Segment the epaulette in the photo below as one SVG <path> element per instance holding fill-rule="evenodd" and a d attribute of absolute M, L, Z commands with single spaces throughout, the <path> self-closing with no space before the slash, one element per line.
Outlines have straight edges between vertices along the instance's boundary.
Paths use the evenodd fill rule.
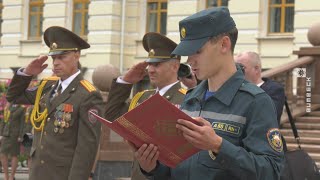
<path fill-rule="evenodd" d="M 50 81 L 56 81 L 60 79 L 59 77 L 55 76 L 51 76 L 49 77 L 43 78 L 43 80 Z"/>
<path fill-rule="evenodd" d="M 80 82 L 85 89 L 89 92 L 97 91 L 96 90 L 96 89 L 89 81 L 85 80 L 81 80 Z"/>
<path fill-rule="evenodd" d="M 179 92 L 185 95 L 187 93 L 187 89 L 183 88 L 181 88 L 180 87 Z"/>

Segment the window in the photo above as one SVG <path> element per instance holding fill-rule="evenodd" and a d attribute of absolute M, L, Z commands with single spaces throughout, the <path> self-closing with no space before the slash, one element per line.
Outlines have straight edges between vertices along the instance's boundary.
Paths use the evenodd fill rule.
<path fill-rule="evenodd" d="M 30 0 L 29 5 L 29 24 L 28 35 L 28 39 L 40 39 L 42 34 L 43 13 L 43 7 L 44 5 L 43 0 Z"/>
<path fill-rule="evenodd" d="M 147 5 L 147 22 L 146 31 L 149 32 L 157 32 L 165 35 L 166 34 L 167 24 L 167 0 L 148 0 Z"/>
<path fill-rule="evenodd" d="M 211 7 L 215 7 L 226 6 L 227 8 L 228 4 L 228 1 L 230 0 L 206 0 L 206 6 L 207 8 Z"/>
<path fill-rule="evenodd" d="M 294 29 L 294 0 L 269 0 L 269 23 L 268 32 L 269 34 L 276 33 L 292 33 Z"/>
<path fill-rule="evenodd" d="M 3 4 L 2 0 L 0 0 L 0 38 L 2 35 L 2 30 L 1 32 L 2 23 L 3 19 L 2 21 L 2 14 Z"/>
<path fill-rule="evenodd" d="M 74 0 L 73 3 L 73 32 L 85 39 L 86 39 L 88 32 L 88 12 L 89 0 Z"/>

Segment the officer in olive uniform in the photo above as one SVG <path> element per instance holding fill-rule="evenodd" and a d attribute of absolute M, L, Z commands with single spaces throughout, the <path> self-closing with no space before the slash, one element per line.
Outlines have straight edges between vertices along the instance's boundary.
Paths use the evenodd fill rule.
<path fill-rule="evenodd" d="M 27 167 L 30 168 L 31 159 L 30 155 L 31 147 L 33 136 L 33 132 L 32 128 L 33 128 L 30 120 L 31 114 L 33 107 L 34 106 L 29 105 L 25 107 L 25 111 L 23 131 L 23 135 L 22 144 L 24 148 L 24 152 L 23 152 L 27 157 Z M 26 166 L 22 163 L 24 162 L 21 162 L 22 166 Z"/>
<path fill-rule="evenodd" d="M 54 26 L 48 28 L 44 33 L 44 40 L 46 44 L 50 49 L 49 54 L 53 60 L 53 72 L 58 77 L 51 77 L 43 79 L 37 88 L 27 89 L 32 77 L 42 72 L 47 66 L 44 62 L 49 58 L 46 56 L 42 56 L 32 61 L 25 69 L 19 69 L 13 78 L 8 91 L 7 96 L 8 101 L 15 103 L 35 104 L 30 119 L 34 129 L 34 136 L 33 143 L 30 154 L 32 159 L 30 174 L 30 179 L 35 180 L 87 180 L 89 176 L 97 151 L 101 128 L 101 124 L 89 114 L 89 110 L 103 116 L 104 108 L 102 98 L 100 94 L 92 84 L 85 80 L 83 78 L 78 67 L 81 49 L 86 49 L 90 47 L 88 43 L 72 32 L 62 27 Z"/>
<path fill-rule="evenodd" d="M 7 105 L 5 109 L 4 110 L 4 118 L 2 122 L 4 126 L 3 127 L 1 134 L 2 137 L 3 135 L 0 151 L 1 157 L 1 161 L 3 166 L 3 170 L 5 175 L 5 179 L 9 179 L 8 168 L 8 157 L 11 157 L 11 175 L 10 179 L 14 179 L 15 174 L 18 163 L 18 159 L 17 157 L 20 153 L 20 144 L 22 139 L 23 133 L 23 123 L 24 119 L 25 109 L 24 107 L 20 105 L 7 103 Z"/>
<path fill-rule="evenodd" d="M 224 7 L 203 10 L 179 22 L 179 26 L 181 42 L 172 54 L 184 56 L 189 56 L 187 61 L 195 72 L 196 76 L 203 81 L 196 87 L 188 92 L 181 106 L 181 110 L 196 120 L 198 125 L 182 119 L 177 120 L 177 127 L 188 142 L 201 150 L 184 161 L 175 168 L 170 168 L 157 161 L 159 151 L 155 145 L 142 145 L 135 155 L 144 173 L 149 179 L 174 180 L 269 180 L 276 180 L 280 178 L 280 173 L 284 159 L 283 148 L 277 121 L 275 108 L 270 97 L 261 89 L 255 85 L 246 81 L 240 68 L 235 66 L 233 58 L 233 53 L 237 39 L 238 31 L 228 9 Z"/>
<path fill-rule="evenodd" d="M 132 109 L 145 100 L 157 92 L 178 107 L 183 100 L 186 90 L 182 88 L 178 79 L 178 73 L 180 62 L 180 56 L 171 57 L 171 53 L 177 45 L 170 39 L 158 33 L 147 33 L 143 38 L 143 47 L 149 54 L 148 59 L 134 66 L 123 76 L 113 81 L 109 95 L 105 114 L 107 119 L 114 120 L 129 110 Z M 146 74 L 145 69 L 147 68 L 150 81 L 156 88 L 156 89 L 147 90 L 137 93 L 132 99 L 130 103 L 126 102 L 130 94 L 132 86 L 143 78 Z M 132 170 L 132 180 L 146 179 L 141 173 L 138 163 L 135 160 Z"/>

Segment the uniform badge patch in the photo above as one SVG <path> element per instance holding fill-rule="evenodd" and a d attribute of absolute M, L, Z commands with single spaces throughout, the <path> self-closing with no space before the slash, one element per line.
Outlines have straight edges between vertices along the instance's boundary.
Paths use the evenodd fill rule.
<path fill-rule="evenodd" d="M 281 133 L 280 133 L 279 129 L 275 128 L 271 129 L 267 132 L 267 137 L 269 144 L 272 148 L 273 149 L 278 152 L 282 152 L 283 150 L 283 145 L 281 137 Z"/>
<path fill-rule="evenodd" d="M 90 112 L 98 115 L 98 110 L 96 109 L 89 109 L 88 112 L 88 119 L 90 123 L 95 124 L 97 120 L 98 119 L 91 114 L 90 113 Z"/>
<path fill-rule="evenodd" d="M 240 127 L 239 127 L 235 125 L 225 123 L 217 122 L 213 122 L 212 125 L 213 129 L 222 131 L 237 135 L 240 133 Z"/>

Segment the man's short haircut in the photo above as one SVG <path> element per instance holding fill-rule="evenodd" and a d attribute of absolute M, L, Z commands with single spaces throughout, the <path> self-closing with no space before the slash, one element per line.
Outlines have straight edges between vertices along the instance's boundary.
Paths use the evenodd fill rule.
<path fill-rule="evenodd" d="M 221 34 L 215 37 L 213 37 L 210 39 L 212 43 L 216 42 L 216 41 L 224 36 L 228 36 L 231 42 L 231 50 L 232 54 L 233 54 L 237 40 L 238 36 L 238 31 L 236 27 L 233 28 L 233 29 L 228 32 L 224 33 Z"/>

